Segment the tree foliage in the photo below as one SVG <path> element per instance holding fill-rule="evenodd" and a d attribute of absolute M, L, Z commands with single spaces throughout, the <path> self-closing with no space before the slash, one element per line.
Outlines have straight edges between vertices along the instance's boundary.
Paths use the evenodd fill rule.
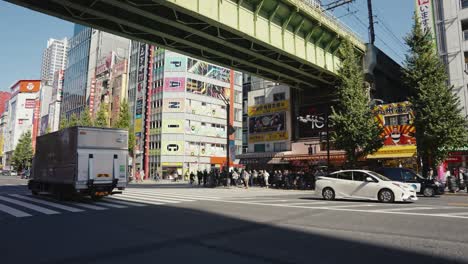
<path fill-rule="evenodd" d="M 69 123 L 67 118 L 63 116 L 62 117 L 60 121 L 59 128 L 60 130 L 66 128 L 70 127 L 69 126 Z"/>
<path fill-rule="evenodd" d="M 118 128 L 129 129 L 130 125 L 130 116 L 129 107 L 127 101 L 125 101 L 121 103 L 118 119 L 114 124 L 114 126 L 112 127 Z"/>
<path fill-rule="evenodd" d="M 448 150 L 459 145 L 466 143 L 466 120 L 462 117 L 457 96 L 453 92 L 453 87 L 448 86 L 448 78 L 445 67 L 439 58 L 434 47 L 432 36 L 430 32 L 423 32 L 420 23 L 416 17 L 411 33 L 406 38 L 406 43 L 409 47 L 409 55 L 406 56 L 404 67 L 404 78 L 410 90 L 411 94 L 410 100 L 413 106 L 415 113 L 415 119 L 414 123 L 416 130 L 416 134 L 418 153 L 423 160 L 424 170 L 425 172 L 429 163 L 433 167 L 441 163 L 448 155 Z"/>
<path fill-rule="evenodd" d="M 79 121 L 81 121 L 77 118 L 79 117 L 74 113 L 72 114 L 71 115 L 68 123 L 68 127 L 72 127 L 77 126 L 79 125 Z"/>
<path fill-rule="evenodd" d="M 126 101 L 125 101 L 121 103 L 118 120 L 114 123 L 114 128 L 118 128 L 127 129 L 128 131 L 128 148 L 130 155 L 133 155 L 133 151 L 135 146 L 135 138 L 134 129 L 132 125 L 131 124 L 131 120 L 128 102 Z"/>
<path fill-rule="evenodd" d="M 108 116 L 106 104 L 102 102 L 96 115 L 95 126 L 98 127 L 109 127 L 108 120 Z"/>
<path fill-rule="evenodd" d="M 84 111 L 85 112 L 82 112 L 80 116 L 79 125 L 84 126 L 93 126 L 93 120 L 92 120 L 90 111 L 89 107 L 86 107 Z"/>
<path fill-rule="evenodd" d="M 350 166 L 354 167 L 359 157 L 365 156 L 370 153 L 374 152 L 382 146 L 381 129 L 370 108 L 370 99 L 368 90 L 365 88 L 364 77 L 364 73 L 360 63 L 360 59 L 355 54 L 353 45 L 349 41 L 345 41 L 340 50 L 344 59 L 338 73 L 340 82 L 337 91 L 337 97 L 338 101 L 335 107 L 332 108 L 332 112 L 331 119 L 333 123 L 334 130 L 332 133 L 332 138 L 335 142 L 336 147 L 345 150 L 347 157 Z"/>
<path fill-rule="evenodd" d="M 13 165 L 16 171 L 21 171 L 26 168 L 28 168 L 31 166 L 31 162 L 33 155 L 32 142 L 31 133 L 32 132 L 28 131 L 26 133 L 22 134 L 15 149 L 12 157 Z"/>

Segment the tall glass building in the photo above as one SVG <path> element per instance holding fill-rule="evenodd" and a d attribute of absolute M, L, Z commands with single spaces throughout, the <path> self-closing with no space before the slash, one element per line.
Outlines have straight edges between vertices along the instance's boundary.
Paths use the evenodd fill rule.
<path fill-rule="evenodd" d="M 74 30 L 74 34 L 69 43 L 70 48 L 68 54 L 68 63 L 64 74 L 63 93 L 61 108 L 61 116 L 67 118 L 73 113 L 78 114 L 82 112 L 86 104 L 86 92 L 88 81 L 88 72 L 90 48 L 92 31 L 93 29 L 76 24 Z"/>

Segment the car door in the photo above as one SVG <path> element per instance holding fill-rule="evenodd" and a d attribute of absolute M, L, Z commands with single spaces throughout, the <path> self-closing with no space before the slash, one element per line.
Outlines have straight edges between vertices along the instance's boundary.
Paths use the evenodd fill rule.
<path fill-rule="evenodd" d="M 337 194 L 337 196 L 344 197 L 351 197 L 352 191 L 356 188 L 355 184 L 352 179 L 352 171 L 344 171 L 346 172 L 341 172 L 337 174 L 336 185 L 337 187 L 335 191 Z"/>
<path fill-rule="evenodd" d="M 364 172 L 355 171 L 354 173 L 353 171 L 353 182 L 355 182 L 356 187 L 352 195 L 363 199 L 374 199 L 377 197 L 377 193 L 379 188 L 378 183 L 377 181 L 368 182 L 366 179 L 368 177 L 374 179 L 373 177 Z"/>

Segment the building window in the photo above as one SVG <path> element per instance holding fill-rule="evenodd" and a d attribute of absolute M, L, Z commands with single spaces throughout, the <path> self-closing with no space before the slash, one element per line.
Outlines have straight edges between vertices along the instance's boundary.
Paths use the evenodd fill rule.
<path fill-rule="evenodd" d="M 285 142 L 282 142 L 278 143 L 274 143 L 274 151 L 276 152 L 285 151 L 286 149 L 286 144 Z"/>
<path fill-rule="evenodd" d="M 254 101 L 255 105 L 264 104 L 265 102 L 265 96 L 256 96 L 258 97 L 254 97 Z"/>
<path fill-rule="evenodd" d="M 286 99 L 285 97 L 285 93 L 283 92 L 281 93 L 277 93 L 273 94 L 273 101 L 277 102 L 278 101 L 282 101 Z"/>
<path fill-rule="evenodd" d="M 265 144 L 255 144 L 254 147 L 254 152 L 265 152 Z"/>
<path fill-rule="evenodd" d="M 461 0 L 461 5 L 462 9 L 468 8 L 468 0 Z"/>

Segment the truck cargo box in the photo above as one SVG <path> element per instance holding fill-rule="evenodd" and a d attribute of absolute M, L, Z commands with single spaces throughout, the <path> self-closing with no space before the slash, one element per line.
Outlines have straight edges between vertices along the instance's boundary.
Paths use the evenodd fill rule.
<path fill-rule="evenodd" d="M 124 189 L 127 183 L 128 151 L 128 131 L 120 129 L 87 127 L 72 127 L 38 137 L 36 144 L 36 152 L 34 157 L 29 188 L 35 193 L 43 191 L 65 194 L 76 193 L 88 194 L 94 196 L 101 196 L 111 193 L 114 188 Z"/>

